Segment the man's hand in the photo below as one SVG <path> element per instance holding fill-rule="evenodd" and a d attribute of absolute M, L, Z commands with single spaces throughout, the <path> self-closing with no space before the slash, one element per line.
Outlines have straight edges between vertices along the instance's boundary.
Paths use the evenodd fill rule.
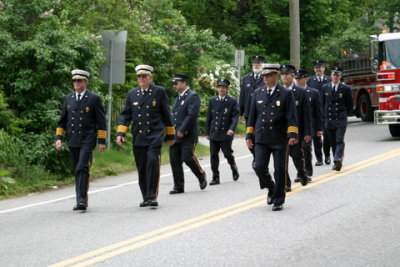
<path fill-rule="evenodd" d="M 98 151 L 100 152 L 104 152 L 106 149 L 106 145 L 104 144 L 99 144 L 98 147 Z"/>
<path fill-rule="evenodd" d="M 174 145 L 175 141 L 174 139 L 170 140 L 167 140 L 167 144 L 170 146 Z"/>
<path fill-rule="evenodd" d="M 122 136 L 117 136 L 116 141 L 116 142 L 118 146 L 122 146 L 125 141 L 125 138 Z"/>
<path fill-rule="evenodd" d="M 228 136 L 233 136 L 234 135 L 234 131 L 230 130 L 228 130 L 227 133 Z"/>
<path fill-rule="evenodd" d="M 306 135 L 304 136 L 304 140 L 307 144 L 308 143 L 312 140 L 312 136 L 310 135 Z"/>
<path fill-rule="evenodd" d="M 62 150 L 63 149 L 62 146 L 62 141 L 60 140 L 56 140 L 55 145 L 56 150 Z"/>
<path fill-rule="evenodd" d="M 178 138 L 183 138 L 184 137 L 184 133 L 179 131 L 176 133 L 176 134 Z"/>
<path fill-rule="evenodd" d="M 246 139 L 246 144 L 248 147 L 249 148 L 253 148 L 254 146 L 253 140 L 251 139 Z"/>
<path fill-rule="evenodd" d="M 289 145 L 292 146 L 298 143 L 298 139 L 296 138 L 290 138 L 288 142 Z"/>
<path fill-rule="evenodd" d="M 323 135 L 325 133 L 322 131 L 317 131 L 316 135 L 319 137 Z"/>

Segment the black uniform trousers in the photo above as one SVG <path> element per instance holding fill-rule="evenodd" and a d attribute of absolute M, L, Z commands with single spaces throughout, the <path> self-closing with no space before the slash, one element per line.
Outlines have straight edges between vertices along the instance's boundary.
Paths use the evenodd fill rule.
<path fill-rule="evenodd" d="M 256 143 L 255 146 L 255 160 L 254 169 L 260 181 L 260 189 L 267 188 L 271 191 L 273 189 L 272 200 L 273 203 L 279 205 L 284 204 L 286 195 L 285 188 L 286 184 L 287 166 L 288 153 L 286 144 L 279 144 L 271 145 Z M 275 184 L 272 180 L 269 174 L 268 169 L 271 154 L 273 155 L 274 161 L 274 174 Z"/>
<path fill-rule="evenodd" d="M 302 147 L 302 143 L 303 137 L 299 135 L 299 142 L 291 146 L 289 146 L 289 154 L 292 159 L 294 164 L 297 171 L 297 177 L 301 178 L 306 176 L 305 168 L 305 164 L 304 153 Z M 287 179 L 286 184 L 287 186 L 291 186 L 291 182 L 290 177 L 288 171 L 287 173 Z"/>
<path fill-rule="evenodd" d="M 312 157 L 312 143 L 311 141 L 307 143 L 307 142 L 303 140 L 302 143 L 302 147 L 304 155 L 305 170 L 307 175 L 310 176 L 314 175 L 313 174 Z"/>
<path fill-rule="evenodd" d="M 182 142 L 171 145 L 169 150 L 170 162 L 173 174 L 174 182 L 174 190 L 184 190 L 184 179 L 183 162 L 188 166 L 198 179 L 201 184 L 206 178 L 206 175 L 204 171 L 201 167 L 197 159 L 194 155 L 194 152 L 196 143 L 190 142 L 183 140 Z"/>
<path fill-rule="evenodd" d="M 87 205 L 88 201 L 89 177 L 89 171 L 92 160 L 92 154 L 93 148 L 89 146 L 84 146 L 80 147 L 69 147 L 70 153 L 70 157 L 75 178 L 76 199 L 77 203 L 83 203 Z"/>
<path fill-rule="evenodd" d="M 220 174 L 218 169 L 219 165 L 219 151 L 222 150 L 224 156 L 227 160 L 230 166 L 233 173 L 233 174 L 237 174 L 238 171 L 237 168 L 233 154 L 232 145 L 232 139 L 226 139 L 228 140 L 220 141 L 210 140 L 211 165 L 211 167 L 213 174 L 213 178 L 219 179 L 220 178 Z"/>
<path fill-rule="evenodd" d="M 344 152 L 345 146 L 344 139 L 347 126 L 343 126 L 345 127 L 340 127 L 333 129 L 327 129 L 328 134 L 330 142 L 332 146 L 333 154 L 334 161 L 342 161 L 343 159 Z"/>
<path fill-rule="evenodd" d="M 159 182 L 160 178 L 160 164 L 161 146 L 134 146 L 133 151 L 135 159 L 136 164 L 138 169 L 138 174 L 139 178 L 138 182 L 142 195 L 144 201 L 152 200 L 156 200 L 158 195 Z"/>
<path fill-rule="evenodd" d="M 316 151 L 314 151 L 317 161 L 323 161 L 322 152 L 322 148 L 326 159 L 327 158 L 330 158 L 330 154 L 331 144 L 328 136 L 326 135 L 325 134 L 323 138 L 320 136 L 316 136 L 313 138 L 314 150 Z"/>

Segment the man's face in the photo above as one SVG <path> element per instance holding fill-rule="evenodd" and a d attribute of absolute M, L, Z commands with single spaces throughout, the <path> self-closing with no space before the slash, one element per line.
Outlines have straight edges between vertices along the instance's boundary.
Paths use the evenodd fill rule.
<path fill-rule="evenodd" d="M 257 74 L 261 74 L 262 70 L 263 70 L 262 67 L 263 62 L 252 62 L 252 68 L 254 73 Z"/>
<path fill-rule="evenodd" d="M 73 85 L 76 92 L 82 92 L 86 87 L 88 83 L 86 80 L 82 79 L 74 79 L 73 81 Z"/>
<path fill-rule="evenodd" d="M 137 75 L 137 78 L 139 86 L 144 89 L 148 88 L 150 85 L 152 80 L 152 76 L 148 74 L 139 74 L 141 75 Z"/>
<path fill-rule="evenodd" d="M 320 76 L 324 75 L 325 67 L 326 66 L 314 66 L 314 71 L 317 76 Z"/>
<path fill-rule="evenodd" d="M 271 85 L 276 83 L 277 81 L 278 73 L 276 72 L 272 72 L 274 73 L 263 74 L 263 80 L 265 84 L 269 84 Z"/>
<path fill-rule="evenodd" d="M 178 93 L 182 93 L 186 88 L 187 86 L 186 82 L 180 81 L 174 81 L 173 83 L 173 87 Z"/>
<path fill-rule="evenodd" d="M 341 76 L 342 75 L 336 74 L 331 74 L 331 78 L 333 83 L 335 84 L 339 82 L 340 82 Z"/>
<path fill-rule="evenodd" d="M 293 73 L 289 72 L 283 72 L 281 75 L 282 82 L 285 84 L 293 83 L 294 77 Z"/>
<path fill-rule="evenodd" d="M 306 77 L 302 78 L 296 78 L 296 84 L 301 87 L 306 87 L 306 83 L 308 78 L 304 78 Z"/>
<path fill-rule="evenodd" d="M 226 96 L 228 89 L 228 87 L 220 85 L 220 86 L 217 87 L 218 92 L 219 96 Z"/>

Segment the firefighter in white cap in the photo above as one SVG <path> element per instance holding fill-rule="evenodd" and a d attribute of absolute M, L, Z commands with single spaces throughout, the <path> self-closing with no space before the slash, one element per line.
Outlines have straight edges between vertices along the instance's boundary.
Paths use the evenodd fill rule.
<path fill-rule="evenodd" d="M 154 207 L 159 205 L 157 200 L 160 177 L 160 159 L 162 142 L 165 136 L 169 145 L 174 144 L 175 129 L 172 122 L 168 99 L 165 88 L 156 85 L 152 83 L 153 75 L 153 67 L 146 65 L 138 65 L 135 69 L 139 85 L 129 91 L 124 108 L 120 115 L 120 123 L 117 130 L 117 144 L 122 145 L 125 140 L 125 135 L 131 122 L 133 123 L 131 129 L 133 137 L 133 151 L 139 175 L 139 185 L 142 195 L 143 200 L 139 206 L 142 207 Z"/>
<path fill-rule="evenodd" d="M 72 210 L 86 210 L 88 206 L 89 170 L 92 158 L 92 154 L 97 142 L 99 151 L 105 151 L 106 132 L 106 124 L 104 108 L 100 96 L 91 92 L 87 89 L 89 72 L 82 70 L 72 70 L 72 80 L 75 91 L 65 97 L 61 113 L 60 119 L 57 126 L 56 133 L 56 141 L 55 146 L 57 150 L 62 150 L 62 141 L 65 135 L 68 143 L 75 179 L 76 189 L 76 204 Z"/>

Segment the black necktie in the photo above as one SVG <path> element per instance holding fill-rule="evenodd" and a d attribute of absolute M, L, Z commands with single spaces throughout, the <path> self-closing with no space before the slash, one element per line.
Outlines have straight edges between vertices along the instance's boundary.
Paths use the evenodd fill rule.
<path fill-rule="evenodd" d="M 332 94 L 335 95 L 336 93 L 336 85 L 334 85 L 332 89 Z"/>
<path fill-rule="evenodd" d="M 79 103 L 80 102 L 81 94 L 78 94 L 78 97 L 77 102 Z"/>
<path fill-rule="evenodd" d="M 270 97 L 272 92 L 272 89 L 268 89 L 267 94 L 268 97 Z"/>

